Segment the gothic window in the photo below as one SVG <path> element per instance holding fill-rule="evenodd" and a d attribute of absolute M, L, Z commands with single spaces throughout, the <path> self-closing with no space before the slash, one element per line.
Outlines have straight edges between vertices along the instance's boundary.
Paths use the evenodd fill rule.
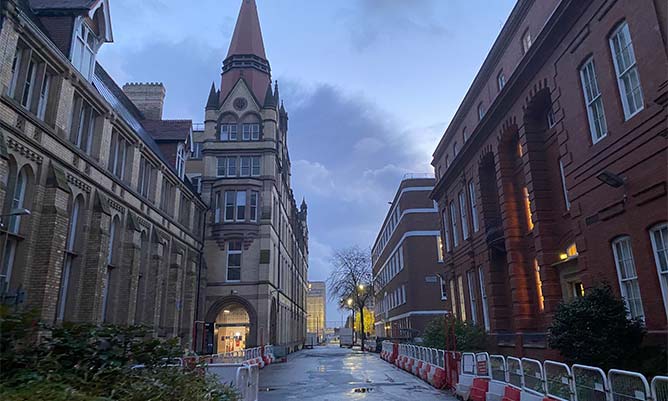
<path fill-rule="evenodd" d="M 10 286 L 12 274 L 16 259 L 16 255 L 19 242 L 15 235 L 19 234 L 22 215 L 8 217 L 7 221 L 2 222 L 8 225 L 4 227 L 7 231 L 5 239 L 3 258 L 0 262 L 0 290 L 4 289 L 5 285 Z M 25 203 L 28 180 L 28 176 L 24 167 L 16 177 L 16 181 L 14 187 L 13 194 L 10 195 L 11 202 L 9 211 L 25 208 Z"/>
<path fill-rule="evenodd" d="M 18 43 L 11 67 L 11 78 L 8 90 L 8 95 L 18 101 L 23 107 L 32 112 L 41 120 L 45 120 L 47 116 L 47 109 L 52 81 L 55 74 L 42 58 L 35 52 L 23 43 Z"/>
<path fill-rule="evenodd" d="M 83 198 L 79 195 L 72 203 L 69 224 L 68 232 L 65 245 L 65 254 L 61 277 L 58 302 L 57 307 L 57 320 L 61 321 L 65 319 L 67 310 L 71 302 L 71 298 L 69 293 L 70 289 L 70 280 L 77 255 L 76 251 L 83 209 Z"/>

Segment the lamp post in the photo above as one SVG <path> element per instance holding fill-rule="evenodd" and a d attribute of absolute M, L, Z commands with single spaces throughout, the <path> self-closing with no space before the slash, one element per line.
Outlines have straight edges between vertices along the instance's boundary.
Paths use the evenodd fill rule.
<path fill-rule="evenodd" d="M 0 228 L 4 228 L 5 232 L 3 244 L 0 253 L 0 274 L 7 267 L 7 271 L 0 281 L 0 299 L 4 304 L 5 296 L 5 285 L 4 281 L 6 281 L 6 286 L 9 287 L 9 282 L 8 278 L 11 272 L 9 270 L 9 266 L 5 266 L 5 254 L 7 246 L 9 231 L 9 227 L 4 224 L 6 217 L 12 217 L 16 216 L 29 215 L 31 214 L 30 210 L 23 208 L 15 208 L 10 210 L 10 213 L 4 215 L 0 215 L 1 220 L 0 223 Z M 17 291 L 16 299 L 17 305 L 19 300 L 19 295 Z"/>

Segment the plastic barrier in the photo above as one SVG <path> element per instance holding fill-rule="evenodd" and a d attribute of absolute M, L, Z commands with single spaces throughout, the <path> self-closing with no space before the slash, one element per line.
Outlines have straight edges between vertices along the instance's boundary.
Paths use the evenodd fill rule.
<path fill-rule="evenodd" d="M 650 387 L 645 377 L 639 373 L 620 370 L 612 369 L 608 373 L 608 382 L 610 387 L 610 391 L 613 401 L 647 401 L 651 396 Z"/>
<path fill-rule="evenodd" d="M 573 401 L 575 392 L 574 382 L 570 367 L 563 363 L 551 361 L 545 361 L 543 365 L 544 369 L 547 396 L 558 401 Z"/>
<path fill-rule="evenodd" d="M 517 358 L 513 357 L 508 357 L 506 360 L 507 371 L 508 379 L 508 383 L 518 388 L 522 388 L 523 384 L 523 375 L 521 365 L 521 360 Z"/>
<path fill-rule="evenodd" d="M 605 373 L 600 368 L 583 365 L 574 364 L 572 368 L 575 390 L 575 396 L 577 401 L 608 401 L 608 397 L 609 387 Z"/>
<path fill-rule="evenodd" d="M 485 378 L 476 377 L 473 382 L 469 398 L 469 400 L 474 401 L 486 401 L 486 395 L 488 391 L 489 387 L 489 380 Z"/>
<path fill-rule="evenodd" d="M 456 390 L 456 395 L 463 398 L 464 400 L 468 400 L 475 375 L 475 354 L 471 353 L 462 353 L 461 366 L 462 364 L 461 373 L 458 379 L 458 383 L 455 388 Z"/>
<path fill-rule="evenodd" d="M 476 363 L 475 367 L 476 375 L 480 377 L 486 377 L 491 378 L 490 356 L 486 351 L 481 353 L 477 353 L 475 356 Z"/>
<path fill-rule="evenodd" d="M 502 401 L 520 401 L 521 397 L 521 393 L 520 389 L 513 386 L 507 385 L 504 390 L 504 394 L 502 398 Z"/>
<path fill-rule="evenodd" d="M 501 401 L 504 395 L 507 384 L 507 370 L 506 361 L 504 357 L 500 355 L 490 355 L 490 373 L 491 379 L 486 397 L 486 401 Z"/>
<path fill-rule="evenodd" d="M 544 376 L 542 364 L 537 360 L 526 358 L 522 358 L 521 361 L 523 389 L 531 393 L 542 396 L 545 395 Z"/>
<path fill-rule="evenodd" d="M 652 397 L 654 401 L 668 401 L 668 376 L 657 376 L 652 379 L 651 383 L 651 387 Z"/>
<path fill-rule="evenodd" d="M 233 384 L 238 390 L 241 395 L 241 401 L 257 401 L 259 388 L 259 368 L 255 366 L 237 364 L 217 363 L 207 365 L 206 370 L 210 373 L 218 378 L 219 382 L 224 383 Z"/>

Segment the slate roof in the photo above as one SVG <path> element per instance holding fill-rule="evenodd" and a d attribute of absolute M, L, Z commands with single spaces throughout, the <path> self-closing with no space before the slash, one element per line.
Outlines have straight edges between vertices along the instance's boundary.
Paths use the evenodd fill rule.
<path fill-rule="evenodd" d="M 190 134 L 192 126 L 192 120 L 143 120 L 141 123 L 151 136 L 155 140 L 159 142 L 162 141 L 186 141 Z"/>
<path fill-rule="evenodd" d="M 35 10 L 57 10 L 68 9 L 75 10 L 90 9 L 98 0 L 29 0 L 31 7 Z"/>

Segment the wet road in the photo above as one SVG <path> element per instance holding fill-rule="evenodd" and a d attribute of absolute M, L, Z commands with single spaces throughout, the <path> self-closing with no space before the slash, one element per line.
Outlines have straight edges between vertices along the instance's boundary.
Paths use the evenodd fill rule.
<path fill-rule="evenodd" d="M 380 359 L 379 355 L 374 353 L 362 353 L 358 350 L 342 349 L 337 344 L 305 350 L 289 355 L 286 363 L 271 365 L 260 371 L 260 401 L 309 400 L 327 401 L 350 400 L 424 401 L 439 400 L 455 401 L 455 397 L 434 389 L 428 384 Z M 367 392 L 355 392 L 355 389 L 365 389 Z"/>

